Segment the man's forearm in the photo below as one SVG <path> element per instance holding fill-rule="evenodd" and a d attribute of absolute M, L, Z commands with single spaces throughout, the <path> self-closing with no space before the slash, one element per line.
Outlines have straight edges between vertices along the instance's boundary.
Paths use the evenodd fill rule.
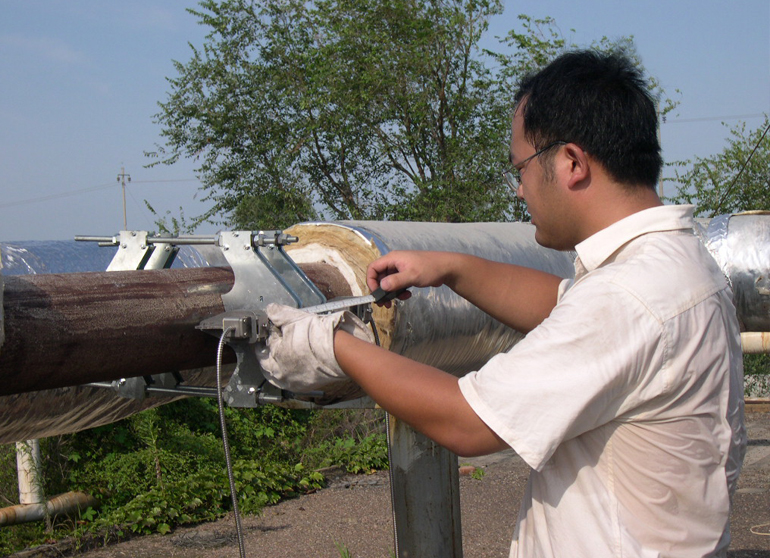
<path fill-rule="evenodd" d="M 522 332 L 528 332 L 542 322 L 550 313 L 556 303 L 560 277 L 530 268 L 492 261 L 466 254 L 446 252 L 418 251 L 393 251 L 371 263 L 367 271 L 367 284 L 372 291 L 380 287 L 391 292 L 410 287 L 438 287 L 445 284 L 466 299 L 503 323 Z"/>
<path fill-rule="evenodd" d="M 526 333 L 538 326 L 550 313 L 557 301 L 558 287 L 562 279 L 554 275 L 530 268 L 487 260 L 473 256 L 457 254 L 453 273 L 447 276 L 446 285 L 463 297 L 499 321 L 519 331 Z"/>
<path fill-rule="evenodd" d="M 372 399 L 388 412 L 457 454 L 466 456 L 488 454 L 508 447 L 474 412 L 461 393 L 457 378 L 432 367 L 414 361 L 365 342 L 341 331 L 336 331 L 334 339 L 335 355 L 342 370 L 361 386 Z"/>

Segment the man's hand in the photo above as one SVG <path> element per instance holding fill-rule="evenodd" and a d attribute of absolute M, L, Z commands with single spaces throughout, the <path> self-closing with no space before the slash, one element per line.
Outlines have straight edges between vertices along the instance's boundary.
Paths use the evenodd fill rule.
<path fill-rule="evenodd" d="M 411 287 L 435 287 L 446 286 L 499 321 L 525 334 L 538 325 L 548 316 L 555 305 L 561 277 L 530 268 L 483 259 L 469 254 L 427 251 L 394 251 L 372 262 L 367 269 L 367 285 L 373 291 L 379 287 L 391 292 Z M 398 297 L 404 300 L 411 295 L 407 292 Z"/>
<path fill-rule="evenodd" d="M 265 349 L 257 352 L 257 357 L 267 379 L 276 386 L 299 394 L 317 391 L 327 391 L 331 384 L 349 380 L 338 364 L 334 352 L 334 332 L 338 329 L 349 333 L 362 340 L 373 343 L 374 339 L 370 330 L 358 317 L 347 311 L 324 315 L 317 315 L 283 305 L 271 304 L 266 307 L 266 315 L 273 324 Z"/>
<path fill-rule="evenodd" d="M 396 291 L 412 287 L 438 287 L 444 284 L 451 271 L 451 267 L 456 255 L 448 252 L 416 251 L 395 251 L 389 253 L 370 264 L 367 270 L 367 284 L 371 291 L 375 291 L 379 287 L 387 291 Z M 412 293 L 405 292 L 398 297 L 403 300 L 410 297 Z"/>

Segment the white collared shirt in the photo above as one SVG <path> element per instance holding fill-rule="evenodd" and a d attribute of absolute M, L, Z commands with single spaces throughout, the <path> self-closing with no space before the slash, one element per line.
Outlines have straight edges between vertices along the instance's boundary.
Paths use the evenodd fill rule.
<path fill-rule="evenodd" d="M 462 392 L 474 411 L 533 468 L 511 548 L 511 556 L 531 558 L 674 557 L 723 556 L 729 543 L 728 520 L 730 501 L 744 453 L 742 362 L 739 331 L 731 292 L 721 271 L 693 232 L 692 206 L 662 206 L 639 212 L 608 227 L 578 245 L 575 278 L 561 283 L 557 305 L 549 317 L 510 351 L 492 358 L 482 369 L 459 380 Z"/>

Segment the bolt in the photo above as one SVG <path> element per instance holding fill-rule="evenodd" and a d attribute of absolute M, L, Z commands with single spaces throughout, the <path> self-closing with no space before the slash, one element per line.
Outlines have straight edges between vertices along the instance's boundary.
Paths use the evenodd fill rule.
<path fill-rule="evenodd" d="M 121 244 L 121 248 L 125 249 L 127 248 L 127 244 L 123 243 Z"/>
<path fill-rule="evenodd" d="M 248 394 L 251 395 L 255 394 L 256 392 L 256 388 L 252 387 L 251 386 L 248 390 Z"/>

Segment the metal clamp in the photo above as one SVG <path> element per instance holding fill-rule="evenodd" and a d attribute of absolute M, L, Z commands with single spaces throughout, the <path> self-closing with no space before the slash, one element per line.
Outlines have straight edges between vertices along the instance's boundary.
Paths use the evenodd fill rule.
<path fill-rule="evenodd" d="M 112 237 L 77 237 L 76 240 L 96 241 L 105 246 L 120 246 L 107 271 L 134 269 L 158 269 L 170 267 L 181 245 L 212 245 L 218 247 L 233 271 L 235 281 L 232 289 L 221 297 L 226 313 L 206 318 L 197 328 L 218 337 L 227 330 L 226 341 L 236 354 L 237 364 L 224 391 L 225 400 L 229 406 L 252 407 L 266 403 L 278 403 L 297 395 L 315 397 L 323 394 L 293 394 L 277 388 L 266 381 L 256 356 L 260 343 L 266 342 L 269 324 L 264 313 L 265 306 L 272 302 L 298 307 L 312 306 L 325 303 L 326 298 L 282 248 L 299 239 L 278 230 L 261 231 L 228 231 L 209 236 L 151 236 L 145 231 L 123 231 Z M 148 395 L 191 395 L 216 396 L 216 389 L 182 385 L 182 376 L 162 374 L 157 377 L 142 377 L 92 385 L 114 389 L 120 396 L 142 399 Z"/>
<path fill-rule="evenodd" d="M 117 246 L 118 248 L 106 271 L 142 270 L 147 269 L 166 269 L 171 267 L 180 249 L 174 243 L 175 238 L 163 239 L 167 242 L 159 242 L 157 238 L 150 237 L 148 231 L 121 231 L 115 236 L 76 236 L 75 241 L 91 241 L 98 242 L 100 246 Z"/>
<path fill-rule="evenodd" d="M 325 297 L 285 252 L 283 246 L 299 239 L 285 234 L 281 231 L 261 231 L 254 233 L 247 231 L 219 232 L 217 243 L 234 272 L 235 282 L 231 291 L 221 296 L 226 310 L 263 310 L 268 303 L 274 302 L 295 307 L 307 306 L 325 302 Z"/>

